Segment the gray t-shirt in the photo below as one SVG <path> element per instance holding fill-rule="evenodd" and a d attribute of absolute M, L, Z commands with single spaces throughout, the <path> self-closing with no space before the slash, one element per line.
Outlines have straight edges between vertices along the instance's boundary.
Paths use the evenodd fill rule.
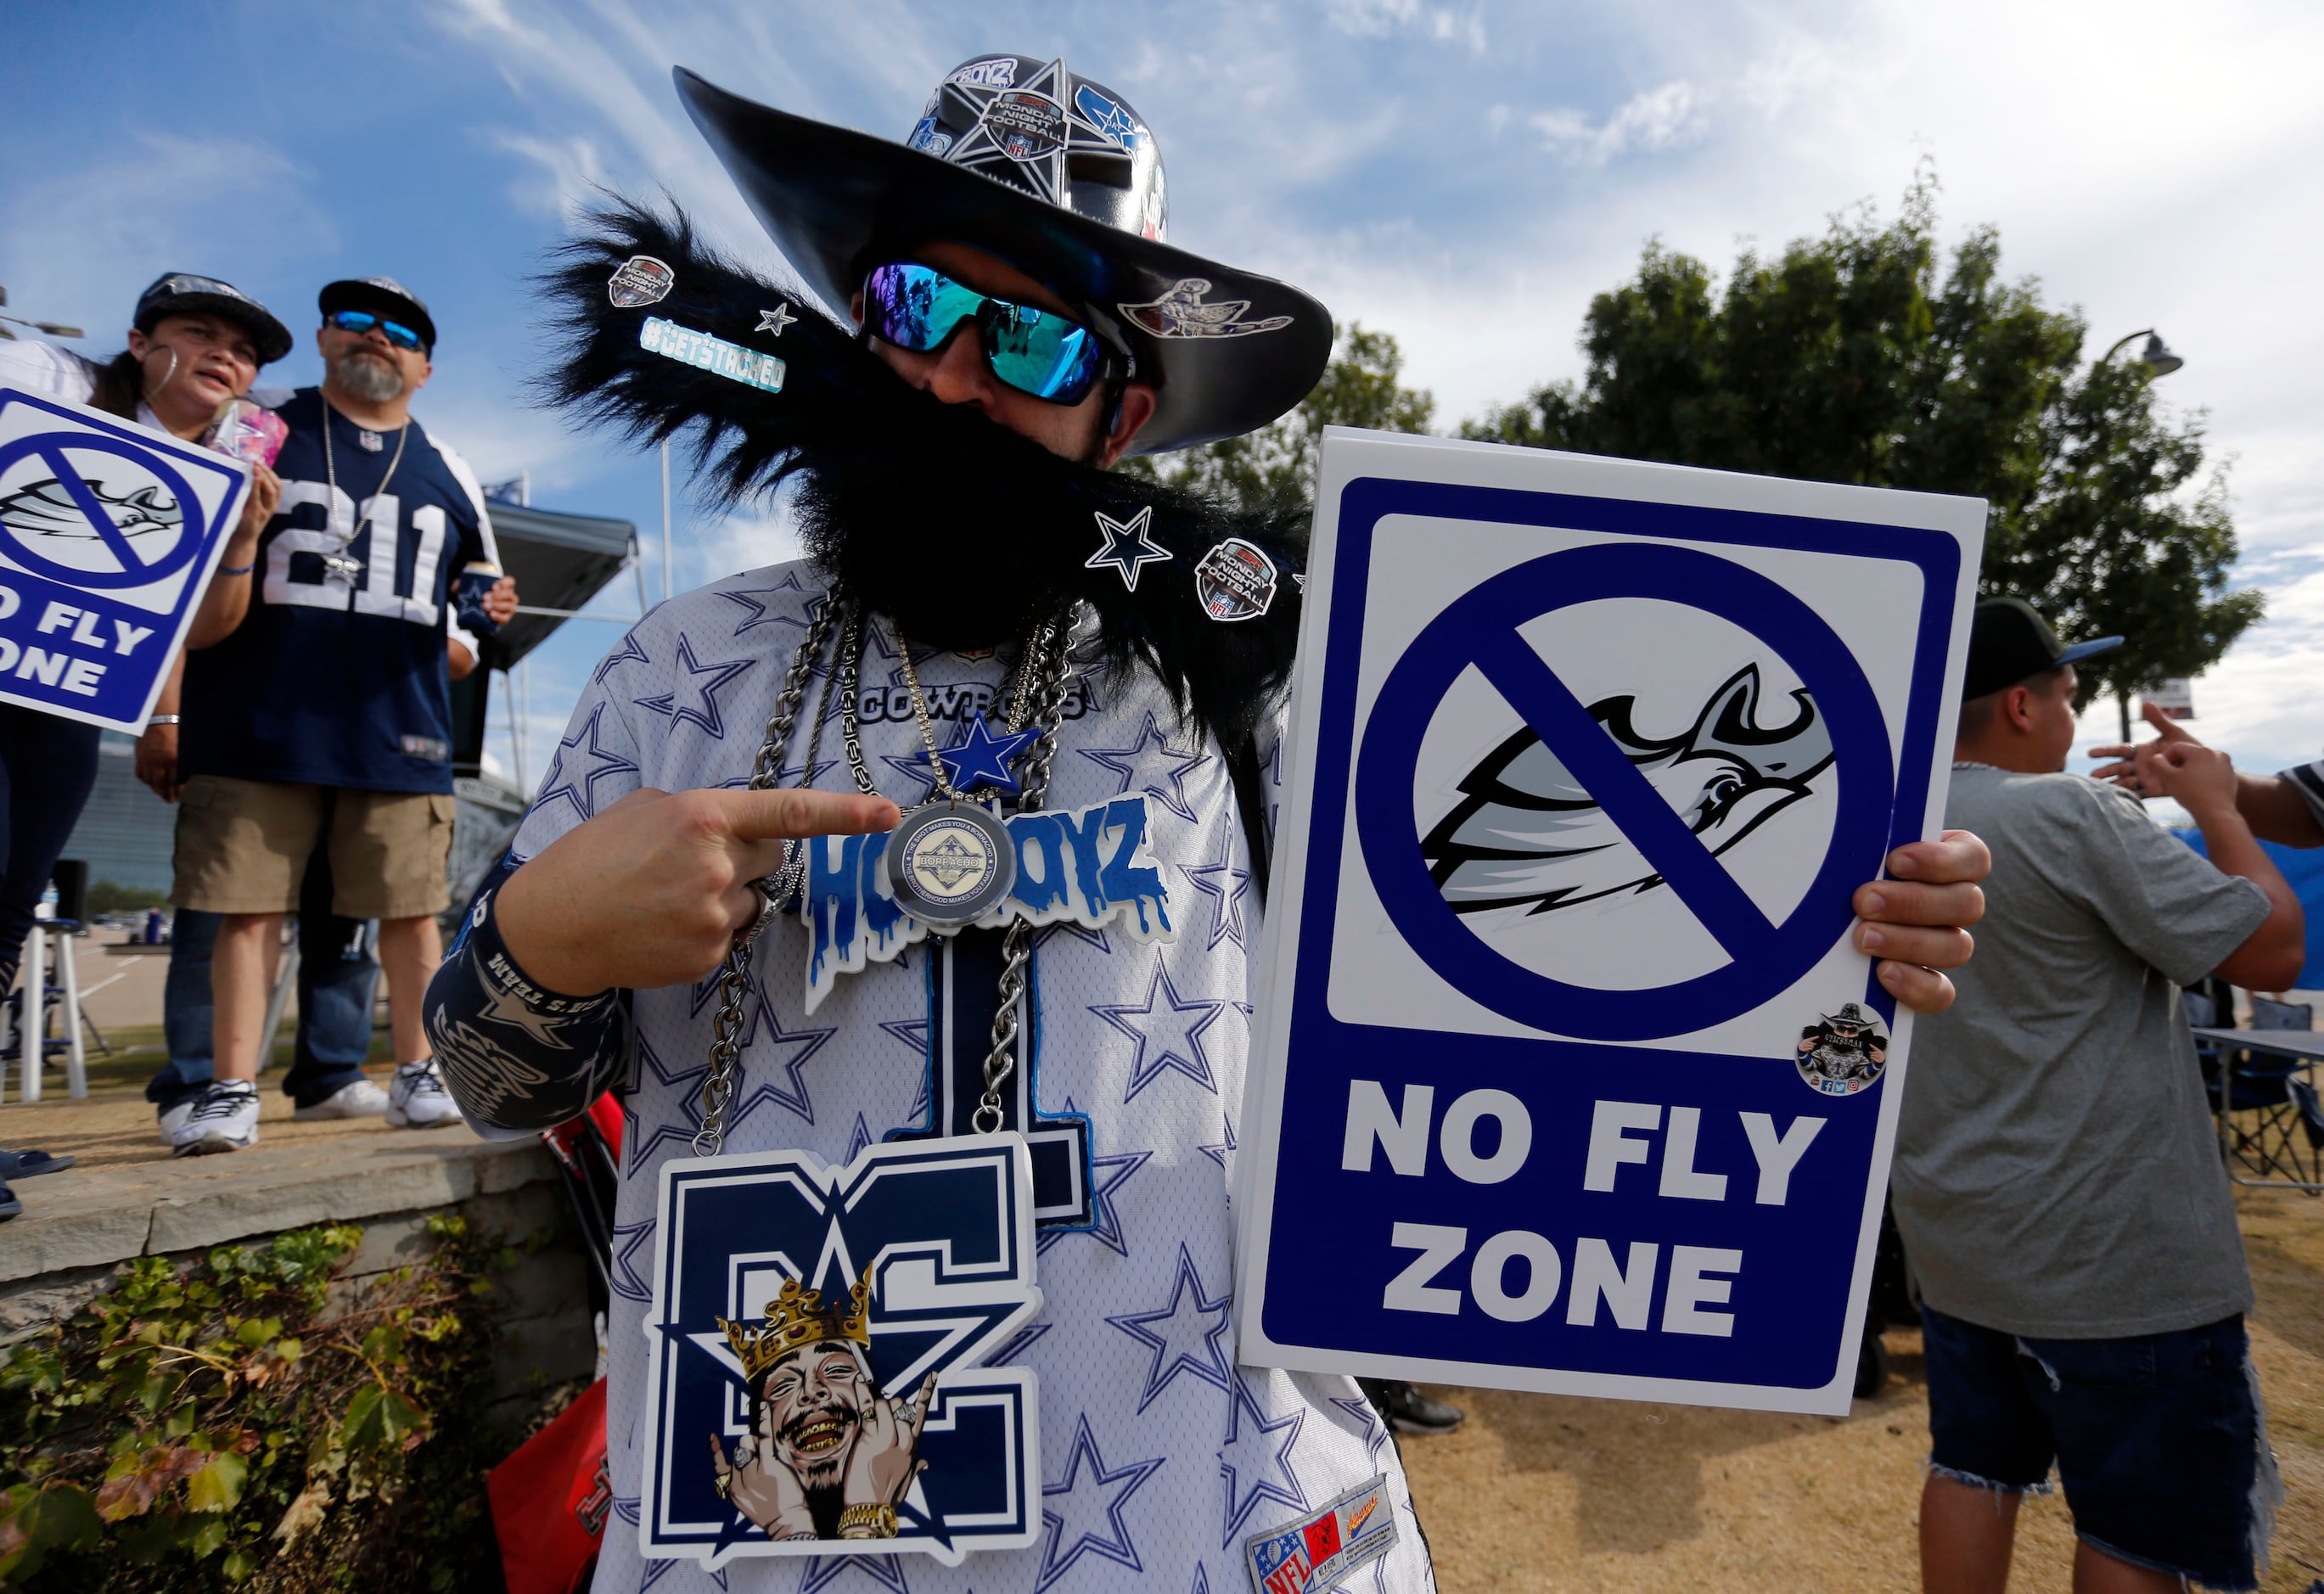
<path fill-rule="evenodd" d="M 1892 1179 L 1895 1212 L 1927 1302 L 1948 1315 L 2014 1334 L 2067 1339 L 2127 1337 L 2200 1326 L 2248 1308 L 2253 1293 L 2179 988 L 2210 972 L 2268 917 L 2269 901 L 2255 884 L 2224 873 L 2156 824 L 2127 793 L 2080 776 L 1964 769 L 1954 773 L 1945 822 L 1981 835 L 1996 859 L 1972 962 L 1953 974 L 1960 996 L 1947 1013 L 1916 1021 Z"/>

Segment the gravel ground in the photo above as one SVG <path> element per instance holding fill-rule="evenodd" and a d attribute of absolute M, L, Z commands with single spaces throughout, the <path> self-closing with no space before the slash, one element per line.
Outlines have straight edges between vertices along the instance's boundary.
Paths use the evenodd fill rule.
<path fill-rule="evenodd" d="M 1929 1434 L 1918 1331 L 1890 1331 L 1893 1373 L 1886 1390 L 1835 1419 L 1452 1388 L 1432 1391 L 1469 1409 L 1469 1424 L 1449 1439 L 1404 1441 L 1402 1451 L 1445 1594 L 1509 1590 L 1904 1590 L 1917 1589 L 1916 1508 Z M 2324 1574 L 2324 1201 L 2291 1192 L 2244 1190 L 2237 1202 L 2258 1295 L 2251 1335 L 2286 1494 L 2265 1589 L 2297 1594 Z M 2031 1499 L 2021 1515 L 2013 1589 L 2024 1594 L 2069 1590 L 2072 1528 L 2061 1498 Z"/>

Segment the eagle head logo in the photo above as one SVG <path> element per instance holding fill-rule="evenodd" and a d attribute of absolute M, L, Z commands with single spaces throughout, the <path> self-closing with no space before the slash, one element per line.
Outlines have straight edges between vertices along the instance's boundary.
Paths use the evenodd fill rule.
<path fill-rule="evenodd" d="M 1462 800 L 1421 843 L 1432 876 L 1447 903 L 1459 914 L 1526 906 L 1537 914 L 1621 892 L 1640 893 L 1662 884 L 1662 878 L 1552 750 L 1528 726 L 1504 740 L 1461 779 Z M 1634 726 L 1635 697 L 1614 695 L 1590 705 L 1588 712 L 1711 852 L 1722 854 L 1778 811 L 1809 795 L 1815 780 L 1834 761 L 1831 736 L 1806 690 L 1794 690 L 1789 721 L 1771 727 L 1760 722 L 1762 682 L 1757 664 L 1744 667 L 1712 693 L 1686 733 L 1665 740 L 1644 736 Z"/>

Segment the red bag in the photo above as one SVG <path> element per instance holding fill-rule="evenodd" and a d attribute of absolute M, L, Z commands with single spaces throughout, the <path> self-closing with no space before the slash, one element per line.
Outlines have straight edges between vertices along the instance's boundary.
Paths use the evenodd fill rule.
<path fill-rule="evenodd" d="M 577 1594 L 587 1588 L 612 1506 L 604 1421 L 605 1381 L 600 1378 L 545 1428 L 489 1472 L 488 1494 L 509 1594 Z"/>

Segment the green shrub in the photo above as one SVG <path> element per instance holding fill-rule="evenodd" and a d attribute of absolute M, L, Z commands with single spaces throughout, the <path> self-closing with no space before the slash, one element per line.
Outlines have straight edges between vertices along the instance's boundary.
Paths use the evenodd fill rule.
<path fill-rule="evenodd" d="M 25 1589 L 188 1590 L 500 1589 L 501 1580 L 482 1477 L 499 1451 L 476 1418 L 490 1393 L 489 1272 L 508 1258 L 453 1217 L 431 1219 L 428 1260 L 333 1291 L 332 1279 L 362 1239 L 359 1227 L 331 1226 L 282 1233 L 263 1247 L 220 1247 L 184 1271 L 160 1257 L 125 1264 L 111 1291 L 40 1338 L 16 1345 L 0 1366 L 0 1584 Z"/>

